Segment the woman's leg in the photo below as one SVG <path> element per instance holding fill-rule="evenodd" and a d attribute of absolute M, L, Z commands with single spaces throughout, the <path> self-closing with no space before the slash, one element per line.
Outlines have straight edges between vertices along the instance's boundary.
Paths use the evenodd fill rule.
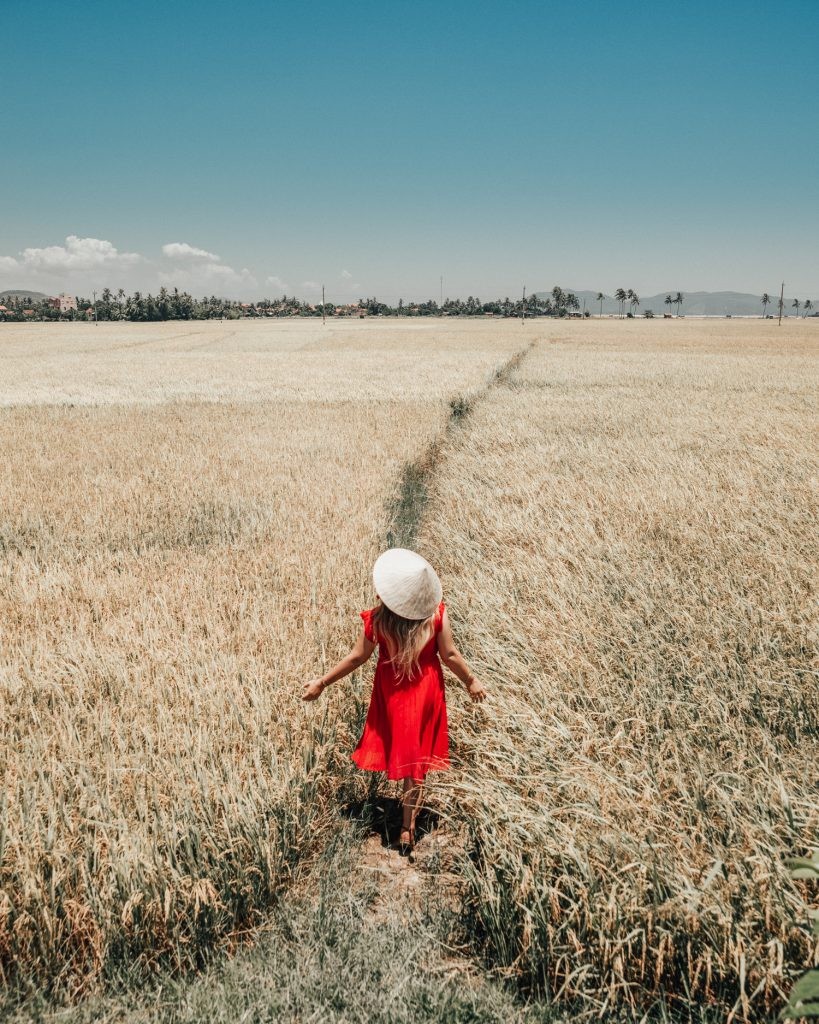
<path fill-rule="evenodd" d="M 402 813 L 402 841 L 404 837 L 403 833 L 414 830 L 417 814 L 420 807 L 423 791 L 423 781 L 407 777 L 403 781 Z"/>

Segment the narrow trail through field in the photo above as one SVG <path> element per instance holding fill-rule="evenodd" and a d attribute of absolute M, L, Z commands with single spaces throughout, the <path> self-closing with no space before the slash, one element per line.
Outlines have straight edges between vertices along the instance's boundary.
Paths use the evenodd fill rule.
<path fill-rule="evenodd" d="M 398 853 L 397 845 L 401 824 L 400 802 L 393 798 L 382 798 L 371 808 L 373 829 L 361 845 L 359 863 L 362 873 L 377 884 L 378 896 L 371 907 L 371 915 L 375 920 L 397 912 L 406 917 L 419 905 L 426 878 L 434 872 L 437 898 L 453 908 L 457 906 L 461 883 L 457 868 L 462 850 L 451 829 L 433 811 L 425 810 L 418 816 L 416 849 L 409 858 Z M 455 432 L 467 428 L 469 414 L 494 388 L 507 386 L 512 375 L 538 342 L 533 340 L 498 368 L 481 389 L 467 397 L 458 396 L 450 399 L 450 413 L 444 428 L 421 455 L 403 468 L 398 494 L 391 508 L 386 538 L 387 546 L 413 547 L 423 520 L 428 511 L 430 485 L 449 441 Z"/>

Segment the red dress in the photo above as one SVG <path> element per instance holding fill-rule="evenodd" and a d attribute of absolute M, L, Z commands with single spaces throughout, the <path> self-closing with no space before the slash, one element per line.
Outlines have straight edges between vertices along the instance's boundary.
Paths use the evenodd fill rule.
<path fill-rule="evenodd" d="M 442 601 L 435 615 L 433 634 L 421 652 L 417 674 L 407 679 L 398 680 L 385 645 L 380 645 L 371 699 L 363 734 L 351 758 L 360 768 L 373 771 L 386 771 L 390 779 L 414 778 L 421 781 L 428 771 L 446 769 L 450 764 L 444 677 L 437 651 L 437 639 L 440 632 L 445 607 Z M 372 619 L 375 609 L 361 612 L 366 638 L 374 643 L 378 642 L 373 632 Z"/>

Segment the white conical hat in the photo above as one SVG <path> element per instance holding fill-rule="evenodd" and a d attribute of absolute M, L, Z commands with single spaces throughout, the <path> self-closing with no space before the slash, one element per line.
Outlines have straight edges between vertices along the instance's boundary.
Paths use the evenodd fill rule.
<path fill-rule="evenodd" d="M 442 598 L 442 585 L 434 569 L 423 557 L 408 549 L 392 548 L 383 553 L 376 561 L 373 571 L 373 579 L 376 592 L 385 606 L 398 615 L 411 620 L 421 620 L 433 616 Z"/>

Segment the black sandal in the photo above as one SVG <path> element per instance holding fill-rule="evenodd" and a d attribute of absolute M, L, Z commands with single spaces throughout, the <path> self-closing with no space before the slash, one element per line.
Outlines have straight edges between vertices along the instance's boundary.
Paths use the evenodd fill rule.
<path fill-rule="evenodd" d="M 398 849 L 399 855 L 403 857 L 410 857 L 414 851 L 415 839 L 415 832 L 414 828 L 406 828 L 402 827 L 399 840 Z M 403 837 L 405 833 L 409 834 L 409 842 L 405 842 Z"/>

